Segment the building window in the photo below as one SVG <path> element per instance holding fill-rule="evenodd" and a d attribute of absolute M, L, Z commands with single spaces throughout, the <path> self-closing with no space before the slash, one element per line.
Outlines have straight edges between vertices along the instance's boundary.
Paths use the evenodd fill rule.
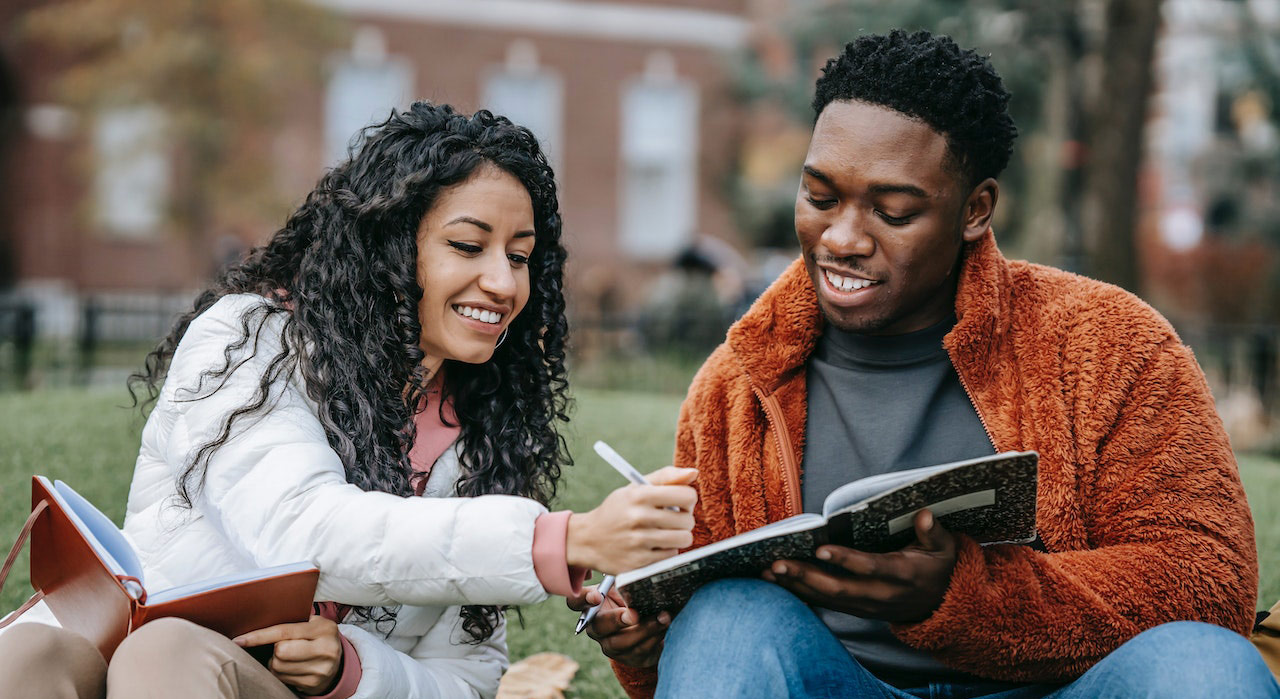
<path fill-rule="evenodd" d="M 152 238 L 159 234 L 165 219 L 171 176 L 171 166 L 164 140 L 165 120 L 161 111 L 153 107 L 132 107 L 106 110 L 98 115 L 93 131 L 95 163 L 94 198 L 96 219 L 104 231 L 113 236 L 124 238 Z"/>
<path fill-rule="evenodd" d="M 630 256 L 643 259 L 663 259 L 672 257 L 693 239 L 697 203 L 698 95 L 692 83 L 674 78 L 674 70 L 654 71 L 651 66 L 645 77 L 625 87 L 622 98 L 621 179 L 621 248 Z"/>
<path fill-rule="evenodd" d="M 361 130 L 367 126 L 384 121 L 393 108 L 406 108 L 412 99 L 412 70 L 406 61 L 388 57 L 384 37 L 375 27 L 363 27 L 356 32 L 351 53 L 338 61 L 328 85 L 325 101 L 325 138 L 327 158 L 330 163 L 336 163 L 347 158 L 349 146 L 355 144 Z"/>
<path fill-rule="evenodd" d="M 508 50 L 506 64 L 490 73 L 483 81 L 481 106 L 533 131 L 556 173 L 558 181 L 564 182 L 563 169 L 562 133 L 563 86 L 560 78 L 552 72 L 538 65 L 536 49 L 531 41 L 521 40 L 512 43 Z"/>

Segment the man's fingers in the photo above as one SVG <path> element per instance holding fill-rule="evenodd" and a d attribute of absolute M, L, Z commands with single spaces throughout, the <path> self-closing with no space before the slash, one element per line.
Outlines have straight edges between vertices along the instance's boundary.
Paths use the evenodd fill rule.
<path fill-rule="evenodd" d="M 856 576 L 873 577 L 882 573 L 883 565 L 883 556 L 878 554 L 872 554 L 840 546 L 828 545 L 819 548 L 815 554 L 817 558 L 837 566 Z"/>
<path fill-rule="evenodd" d="M 916 576 L 910 558 L 902 552 L 893 552 L 885 554 L 877 554 L 831 545 L 818 548 L 816 555 L 820 560 L 836 565 L 856 577 L 901 582 L 909 582 Z"/>
<path fill-rule="evenodd" d="M 651 619 L 642 622 L 623 631 L 599 640 L 602 650 L 611 656 L 616 655 L 630 655 L 640 650 L 649 642 L 659 640 L 665 635 L 667 626 L 655 619 Z"/>
<path fill-rule="evenodd" d="M 820 595 L 831 597 L 847 593 L 857 588 L 858 580 L 846 577 L 838 578 L 810 564 L 793 561 L 776 562 L 773 567 L 774 574 L 781 579 L 790 579 L 802 584 Z"/>
<path fill-rule="evenodd" d="M 924 509 L 917 513 L 913 522 L 917 539 L 924 549 L 934 552 L 942 552 L 946 551 L 950 538 L 950 534 L 937 520 L 931 511 Z"/>
<path fill-rule="evenodd" d="M 618 607 L 625 607 L 627 602 L 621 597 L 620 593 L 616 587 L 612 587 L 608 593 L 608 597 L 611 602 Z"/>
<path fill-rule="evenodd" d="M 581 612 L 595 606 L 601 602 L 601 597 L 598 591 L 598 585 L 583 587 L 579 594 L 565 597 L 567 607 L 572 610 Z"/>
<path fill-rule="evenodd" d="M 625 629 L 634 625 L 634 611 L 624 621 L 623 614 L 631 610 L 625 608 L 603 609 L 593 619 L 587 628 L 587 632 L 590 637 L 598 641 L 603 638 L 616 634 Z"/>
<path fill-rule="evenodd" d="M 679 468 L 672 466 L 668 466 L 650 473 L 646 477 L 650 484 L 657 485 L 687 485 L 692 483 L 697 480 L 698 472 L 697 468 Z"/>

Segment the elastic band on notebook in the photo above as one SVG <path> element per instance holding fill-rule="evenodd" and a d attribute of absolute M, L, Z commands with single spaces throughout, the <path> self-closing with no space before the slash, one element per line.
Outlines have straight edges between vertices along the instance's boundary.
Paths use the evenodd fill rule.
<path fill-rule="evenodd" d="M 141 604 L 146 604 L 147 595 L 146 591 L 141 582 L 137 577 L 124 575 L 118 575 L 116 576 L 130 596 Z"/>

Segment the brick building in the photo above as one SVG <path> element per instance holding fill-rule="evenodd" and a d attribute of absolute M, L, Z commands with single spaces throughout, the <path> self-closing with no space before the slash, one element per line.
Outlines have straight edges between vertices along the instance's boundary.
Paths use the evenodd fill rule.
<path fill-rule="evenodd" d="M 350 48 L 330 56 L 325 84 L 292 109 L 293 126 L 273 138 L 279 180 L 295 202 L 341 154 L 356 129 L 417 98 L 450 103 L 465 111 L 487 107 L 535 130 L 557 169 L 571 257 L 569 291 L 580 303 L 608 292 L 625 302 L 637 300 L 644 281 L 699 235 L 737 239 L 724 191 L 728 168 L 732 167 L 743 120 L 730 92 L 728 58 L 749 40 L 748 0 L 598 2 L 579 0 L 315 0 L 351 26 Z M 0 51 L 0 179 L 0 286 L 38 303 L 43 333 L 69 334 L 85 294 L 186 295 L 206 278 L 221 260 L 266 237 L 280 221 L 267 221 L 243 230 L 209 232 L 197 246 L 167 229 L 165 211 L 173 191 L 172 152 L 145 139 L 159 115 L 135 108 L 85 118 L 58 104 L 48 85 L 61 68 L 52 53 L 4 33 Z M 8 29 L 37 0 L 0 0 L 0 27 Z M 86 152 L 93 155 L 94 169 L 83 168 Z"/>

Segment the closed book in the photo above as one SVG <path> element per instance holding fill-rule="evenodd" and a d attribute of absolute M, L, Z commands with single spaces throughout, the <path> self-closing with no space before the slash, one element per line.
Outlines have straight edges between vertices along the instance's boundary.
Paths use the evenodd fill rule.
<path fill-rule="evenodd" d="M 757 577 L 777 559 L 816 561 L 815 549 L 828 543 L 869 552 L 887 552 L 902 548 L 914 540 L 913 518 L 921 509 L 929 509 L 948 530 L 968 535 L 982 543 L 1030 543 L 1035 537 L 1038 455 L 1034 452 L 1006 452 L 987 457 L 877 475 L 844 484 L 825 499 L 822 514 L 810 513 L 793 516 L 617 576 L 616 587 L 629 606 L 646 616 L 680 609 L 701 585 L 724 577 Z"/>
<path fill-rule="evenodd" d="M 104 514 L 64 483 L 36 475 L 32 482 L 33 513 L 43 501 L 47 505 L 31 525 L 30 581 L 62 626 L 92 641 L 108 661 L 116 648 L 131 631 L 158 618 L 179 617 L 231 637 L 273 625 L 309 620 L 319 572 L 309 561 L 237 572 L 168 589 L 148 590 L 141 563 L 125 536 Z"/>

